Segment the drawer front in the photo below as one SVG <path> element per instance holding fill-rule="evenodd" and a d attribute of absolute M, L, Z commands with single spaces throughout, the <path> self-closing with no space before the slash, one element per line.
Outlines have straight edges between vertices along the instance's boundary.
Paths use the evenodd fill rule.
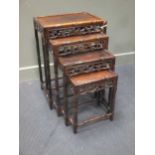
<path fill-rule="evenodd" d="M 115 61 L 114 59 L 110 60 L 102 60 L 94 62 L 87 63 L 85 64 L 81 64 L 73 66 L 65 67 L 65 71 L 67 75 L 72 76 L 79 75 L 85 73 L 93 72 L 95 71 L 106 70 L 110 70 L 108 69 L 112 70 L 114 69 Z"/>
<path fill-rule="evenodd" d="M 102 32 L 103 30 L 103 29 L 102 25 L 87 25 L 83 26 L 78 26 L 65 28 L 49 29 L 48 32 L 48 38 L 53 39 L 57 38 L 61 38 L 71 36 L 83 35 L 88 34 Z"/>

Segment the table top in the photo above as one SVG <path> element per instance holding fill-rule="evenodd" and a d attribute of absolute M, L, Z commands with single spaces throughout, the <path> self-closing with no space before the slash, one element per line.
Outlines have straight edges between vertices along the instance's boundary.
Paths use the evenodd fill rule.
<path fill-rule="evenodd" d="M 107 70 L 103 71 L 99 71 L 95 72 L 87 73 L 80 75 L 74 76 L 70 78 L 71 81 L 74 86 L 79 86 L 89 84 L 91 83 L 100 81 L 108 79 L 117 77 L 117 74 L 115 72 Z"/>
<path fill-rule="evenodd" d="M 36 17 L 35 19 L 43 28 L 62 27 L 66 27 L 72 25 L 78 25 L 90 23 L 101 23 L 106 24 L 107 22 L 107 21 L 93 15 L 89 13 L 85 12 L 81 12 L 79 13 L 65 14 L 49 16 L 44 16 Z"/>
<path fill-rule="evenodd" d="M 110 52 L 106 50 L 100 50 L 96 51 L 85 53 L 80 54 L 72 55 L 65 57 L 59 57 L 59 63 L 64 67 L 69 66 L 82 64 L 92 62 L 103 60 L 110 59 L 115 59 L 114 55 Z"/>

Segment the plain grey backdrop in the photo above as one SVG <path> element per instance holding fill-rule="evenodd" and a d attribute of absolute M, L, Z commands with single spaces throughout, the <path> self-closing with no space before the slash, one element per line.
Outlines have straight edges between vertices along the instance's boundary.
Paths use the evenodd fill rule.
<path fill-rule="evenodd" d="M 135 37 L 134 28 L 134 13 L 135 15 L 134 8 L 134 0 L 20 0 L 20 51 L 20 81 L 31 79 L 38 79 L 37 61 L 36 54 L 35 42 L 33 26 L 33 17 L 38 16 L 51 15 L 64 13 L 68 13 L 86 11 L 108 20 L 108 33 L 110 40 L 109 49 L 117 56 L 117 64 L 122 65 L 129 63 L 134 63 L 134 50 L 135 42 L 134 35 Z"/>

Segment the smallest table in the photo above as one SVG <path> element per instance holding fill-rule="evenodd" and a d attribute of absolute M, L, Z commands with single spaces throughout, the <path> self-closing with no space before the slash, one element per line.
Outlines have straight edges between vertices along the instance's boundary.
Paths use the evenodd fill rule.
<path fill-rule="evenodd" d="M 76 133 L 77 133 L 77 128 L 84 125 L 88 123 L 97 121 L 107 119 L 113 120 L 114 112 L 115 95 L 117 88 L 117 82 L 118 76 L 115 72 L 106 70 L 107 71 L 101 71 L 89 73 L 84 74 L 71 77 L 68 77 L 69 84 L 73 87 L 73 97 L 72 108 L 72 112 L 69 116 L 68 108 L 67 95 L 67 85 L 68 84 L 64 85 L 65 103 L 64 101 L 65 107 L 65 117 L 67 121 L 67 125 L 69 123 L 73 125 L 73 132 Z M 78 122 L 78 96 L 81 95 L 92 92 L 100 91 L 106 89 L 104 88 L 108 88 L 109 90 L 109 95 L 107 103 L 107 110 L 106 114 L 102 115 L 99 115 L 94 117 L 90 117 L 90 118 L 79 123 Z"/>

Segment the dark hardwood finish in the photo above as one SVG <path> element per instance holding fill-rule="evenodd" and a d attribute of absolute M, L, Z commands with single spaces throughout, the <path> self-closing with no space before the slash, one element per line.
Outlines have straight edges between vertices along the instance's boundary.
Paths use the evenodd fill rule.
<path fill-rule="evenodd" d="M 73 76 L 81 74 L 86 73 L 103 70 L 114 70 L 115 66 L 115 57 L 110 52 L 103 50 L 99 50 L 101 51 L 96 51 L 89 53 L 89 52 L 87 53 L 75 55 L 68 56 L 66 57 L 62 57 L 58 58 L 60 68 L 69 76 Z"/>
<path fill-rule="evenodd" d="M 98 82 L 104 80 L 111 79 L 117 77 L 117 74 L 116 73 L 112 71 L 107 71 L 107 70 L 105 71 L 93 72 L 85 74 L 74 76 L 70 78 L 70 80 L 72 84 L 72 85 L 77 87 L 89 84 L 92 84 L 97 81 Z"/>
<path fill-rule="evenodd" d="M 76 54 L 84 53 L 88 53 L 98 51 L 96 50 L 107 49 L 108 47 L 108 36 L 104 34 L 96 34 L 98 33 L 94 34 L 78 36 L 63 38 L 52 39 L 49 41 L 50 47 L 51 45 L 54 61 L 55 80 L 56 88 L 56 92 L 57 90 L 56 97 L 56 103 L 58 104 L 57 108 L 58 107 L 57 111 L 58 115 L 62 115 L 61 114 L 59 106 L 60 104 L 59 89 L 59 83 L 58 76 L 59 78 L 58 71 L 58 67 L 61 67 L 59 60 L 60 57 L 63 56 L 63 58 L 68 58 L 66 57 L 70 55 L 79 56 Z M 72 67 L 70 66 L 63 68 L 62 67 L 62 72 L 64 72 L 69 75 L 76 75 L 82 73 L 85 69 L 85 72 L 88 72 L 97 70 L 113 68 L 115 61 L 113 58 L 107 60 L 103 62 L 98 55 L 98 61 L 96 58 L 96 62 L 94 61 L 93 61 L 88 64 L 88 61 L 82 63 L 83 67 L 72 64 L 73 66 Z M 76 68 L 82 69 L 78 72 L 75 69 Z M 90 65 L 94 65 L 94 69 L 91 68 Z M 59 50 L 62 48 L 64 48 L 64 50 Z M 77 50 L 76 51 L 74 50 L 73 49 L 73 48 Z M 71 48 L 69 51 L 68 48 Z"/>
<path fill-rule="evenodd" d="M 93 33 L 106 33 L 106 29 L 107 21 L 95 16 L 85 12 L 81 12 L 79 13 L 65 14 L 49 16 L 45 16 L 35 17 L 34 20 L 34 25 L 36 41 L 37 53 L 38 59 L 39 71 L 41 87 L 43 90 L 44 84 L 42 83 L 45 83 L 45 88 L 47 93 L 48 91 L 49 104 L 52 109 L 53 101 L 53 95 L 50 82 L 51 77 L 50 72 L 50 67 L 49 62 L 50 64 L 49 55 L 49 49 L 48 42 L 49 44 L 49 39 L 60 38 L 71 36 L 75 36 L 88 34 Z M 43 57 L 44 63 L 43 61 L 44 67 L 44 72 L 42 71 L 40 55 L 39 44 L 38 36 L 38 32 L 40 32 L 42 37 L 43 51 Z M 57 68 L 57 64 L 54 63 L 54 68 Z M 45 77 L 45 81 L 43 81 L 43 73 Z M 54 77 L 58 77 L 57 75 L 57 71 L 55 71 L 56 76 Z"/>
<path fill-rule="evenodd" d="M 71 116 L 69 115 L 68 110 L 63 113 L 65 113 L 66 123 L 67 124 L 71 123 L 73 127 L 73 132 L 76 133 L 77 133 L 77 128 L 84 125 L 89 123 L 98 121 L 102 120 L 107 119 L 113 120 L 114 113 L 115 97 L 116 92 L 117 88 L 117 80 L 118 76 L 115 72 L 105 70 L 107 71 L 102 71 L 89 73 L 75 76 L 71 77 L 68 77 L 68 79 L 73 88 L 73 101 L 72 105 L 73 113 Z M 107 109 L 107 113 L 103 115 L 99 115 L 94 117 L 91 117 L 81 122 L 78 122 L 78 99 L 79 95 L 81 95 L 87 93 L 99 91 L 100 92 L 106 88 L 110 89 L 109 90 L 109 94 L 110 98 L 108 100 L 109 109 Z M 66 99 L 65 102 L 65 107 L 68 107 L 68 104 Z M 66 91 L 67 91 L 67 89 L 63 90 Z"/>
<path fill-rule="evenodd" d="M 48 28 L 52 29 L 50 28 L 64 27 L 71 26 L 84 25 L 92 23 L 97 24 L 97 23 L 100 24 L 105 24 L 103 25 L 107 24 L 107 21 L 93 15 L 86 12 L 80 12 L 80 13 L 64 14 L 59 15 L 45 16 L 36 17 L 36 20 L 42 28 Z"/>
<path fill-rule="evenodd" d="M 88 119 L 83 121 L 79 123 L 78 122 L 78 127 L 81 127 L 82 126 L 90 123 L 99 121 L 109 119 L 112 115 L 112 113 L 108 113 L 110 114 L 105 114 L 93 117 L 88 118 Z"/>
<path fill-rule="evenodd" d="M 59 107 L 60 98 L 59 95 L 59 84 L 60 86 L 58 79 L 58 67 L 60 67 L 62 71 L 63 72 L 67 75 L 71 76 L 90 72 L 92 71 L 96 71 L 108 69 L 114 69 L 115 59 L 115 57 L 111 54 L 102 50 L 108 48 L 108 36 L 104 34 L 92 34 L 88 35 L 78 36 L 64 38 L 54 39 L 50 40 L 49 43 L 52 49 L 52 51 L 54 55 L 54 62 L 55 66 L 54 68 L 55 72 L 55 76 L 56 90 L 57 91 L 56 96 L 56 101 L 58 105 L 57 107 Z M 65 65 L 67 64 L 62 62 L 70 62 L 70 65 Z M 60 108 L 57 111 L 59 116 L 60 114 Z M 79 49 L 75 51 L 74 51 L 73 48 Z M 64 51 L 59 49 L 64 48 Z M 74 62 L 71 63 L 71 58 Z M 78 59 L 74 58 L 77 56 Z M 99 43 L 99 47 L 98 45 L 97 43 Z M 68 48 L 70 48 L 69 52 Z M 73 59 L 72 58 L 71 56 L 73 56 Z M 85 54 L 80 54 L 83 53 Z"/>
<path fill-rule="evenodd" d="M 81 13 L 64 14 L 60 15 L 46 16 L 42 16 L 34 18 L 34 29 L 36 40 L 37 55 L 39 68 L 39 73 L 40 77 L 41 87 L 44 91 L 49 101 L 50 108 L 55 108 L 59 117 L 62 113 L 64 116 L 66 126 L 70 124 L 73 126 L 73 132 L 77 134 L 78 127 L 94 122 L 102 120 L 107 119 L 113 120 L 114 114 L 115 100 L 115 96 L 117 88 L 117 83 L 118 75 L 114 72 L 115 68 L 115 58 L 108 50 L 108 44 L 109 38 L 106 34 L 107 26 L 107 21 L 86 12 L 79 12 Z M 78 119 L 78 110 L 80 105 L 84 105 L 86 103 L 78 103 L 78 96 L 87 94 L 88 93 L 94 93 L 95 97 L 92 101 L 97 101 L 97 105 L 99 106 L 103 105 L 105 109 L 105 114 L 100 115 L 91 117 L 83 121 L 79 122 Z M 52 86 L 51 81 L 50 67 L 49 54 L 50 49 L 52 51 L 54 63 L 55 87 Z M 41 33 L 42 44 L 43 50 L 43 55 L 44 73 L 42 72 L 39 44 L 38 32 Z M 71 85 L 71 89 L 73 93 L 71 96 L 73 97 L 72 107 L 68 106 L 68 95 L 69 97 L 68 88 L 69 85 Z M 60 80 L 58 73 L 58 68 L 62 69 L 63 75 L 63 85 L 60 86 L 59 80 Z M 60 99 L 59 92 L 60 87 L 63 87 L 63 98 L 64 104 L 60 106 Z M 104 96 L 105 94 L 105 89 L 108 89 L 108 97 L 107 101 Z M 72 115 L 69 113 L 72 108 Z M 43 77 L 43 73 L 45 76 L 45 82 Z M 54 95 L 54 102 L 53 99 L 53 94 Z"/>
<path fill-rule="evenodd" d="M 39 73 L 40 77 L 41 89 L 44 90 L 45 93 L 47 93 L 49 94 L 45 96 L 47 96 L 50 109 L 54 108 L 53 107 L 52 88 L 51 90 L 50 78 L 51 80 L 50 74 L 49 57 L 48 47 L 47 45 L 48 41 L 46 37 L 47 36 L 45 31 L 44 30 L 42 31 L 41 32 L 42 47 L 43 51 L 43 59 L 44 69 L 45 81 L 43 81 L 43 73 L 41 63 L 42 63 L 41 61 L 41 57 L 39 45 L 39 37 L 38 32 L 39 32 L 37 28 L 37 23 L 34 17 L 34 28 L 36 43 L 37 55 L 38 59 Z M 44 84 L 45 82 L 45 86 Z"/>
<path fill-rule="evenodd" d="M 64 67 L 68 66 L 77 65 L 84 63 L 88 63 L 94 61 L 109 59 L 115 59 L 115 57 L 110 51 L 106 50 L 98 50 L 100 51 L 95 51 L 91 53 L 87 52 L 89 53 L 85 53 L 77 55 L 73 55 L 65 57 L 59 57 L 59 61 L 60 65 L 64 66 Z"/>
<path fill-rule="evenodd" d="M 85 12 L 80 12 L 82 13 L 63 14 L 62 15 L 48 16 L 36 17 L 35 19 L 36 23 L 36 27 L 40 32 L 44 30 L 44 29 L 47 30 L 47 34 L 49 38 L 58 38 L 72 36 L 76 35 L 81 35 L 93 33 L 102 32 L 106 33 L 106 27 L 107 21 L 95 16 Z"/>
<path fill-rule="evenodd" d="M 78 36 L 70 37 L 58 39 L 54 39 L 49 41 L 50 45 L 53 50 L 54 54 L 57 56 L 65 56 L 77 54 L 87 52 L 96 51 L 94 50 L 108 49 L 108 41 L 109 37 L 107 35 L 103 34 L 88 34 L 90 35 Z"/>
<path fill-rule="evenodd" d="M 53 47 L 54 46 L 58 47 L 60 46 L 73 44 L 86 42 L 90 41 L 94 41 L 96 39 L 101 39 L 108 38 L 108 35 L 104 34 L 99 33 L 95 34 L 90 34 L 83 36 L 73 36 L 65 38 L 54 39 L 49 41 Z"/>

